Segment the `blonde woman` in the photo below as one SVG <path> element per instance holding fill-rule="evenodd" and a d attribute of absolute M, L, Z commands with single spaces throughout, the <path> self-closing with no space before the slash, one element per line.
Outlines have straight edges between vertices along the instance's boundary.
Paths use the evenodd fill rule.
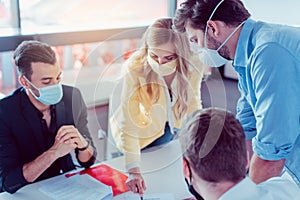
<path fill-rule="evenodd" d="M 168 18 L 156 20 L 146 31 L 142 40 L 141 48 L 130 57 L 125 64 L 128 73 L 124 76 L 121 100 L 121 105 L 116 109 L 110 120 L 111 130 L 117 146 L 124 155 L 129 176 L 127 183 L 128 188 L 135 193 L 143 194 L 146 188 L 139 166 L 141 150 L 154 146 L 161 145 L 172 140 L 174 136 L 180 128 L 185 117 L 191 112 L 202 108 L 200 96 L 200 89 L 203 72 L 202 66 L 197 57 L 192 55 L 188 44 L 187 37 L 172 30 L 172 20 Z"/>

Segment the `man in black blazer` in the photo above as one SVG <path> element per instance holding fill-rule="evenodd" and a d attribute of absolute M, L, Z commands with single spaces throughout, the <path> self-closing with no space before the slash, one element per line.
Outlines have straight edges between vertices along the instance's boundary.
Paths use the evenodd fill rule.
<path fill-rule="evenodd" d="M 76 168 L 69 153 L 74 150 L 79 164 L 83 167 L 87 168 L 95 162 L 96 150 L 93 144 L 87 125 L 87 113 L 86 106 L 79 90 L 73 87 L 63 85 L 60 83 L 61 75 L 61 70 L 59 66 L 54 52 L 49 45 L 36 41 L 25 41 L 18 46 L 14 53 L 14 59 L 20 73 L 19 81 L 22 87 L 16 90 L 9 96 L 0 101 L 0 191 L 6 191 L 12 194 L 27 184 L 55 176 Z"/>

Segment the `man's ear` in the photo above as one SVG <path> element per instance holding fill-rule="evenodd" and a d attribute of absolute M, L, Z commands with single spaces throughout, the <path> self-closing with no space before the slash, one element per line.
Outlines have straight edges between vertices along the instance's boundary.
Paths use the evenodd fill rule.
<path fill-rule="evenodd" d="M 20 75 L 19 78 L 19 83 L 25 88 L 26 88 L 30 85 L 29 84 L 24 77 L 24 75 Z"/>
<path fill-rule="evenodd" d="M 224 25 L 224 23 L 220 21 L 208 20 L 210 21 L 207 21 L 208 32 L 210 32 L 210 35 L 215 37 L 219 37 L 221 33 L 221 29 Z"/>
<path fill-rule="evenodd" d="M 189 180 L 190 182 L 189 178 L 190 180 L 190 171 L 186 160 L 184 158 L 182 159 L 183 161 L 183 171 L 185 178 Z"/>

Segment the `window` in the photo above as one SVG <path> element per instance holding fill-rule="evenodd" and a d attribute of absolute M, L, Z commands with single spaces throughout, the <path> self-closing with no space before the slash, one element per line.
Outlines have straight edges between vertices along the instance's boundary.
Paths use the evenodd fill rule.
<path fill-rule="evenodd" d="M 144 26 L 150 24 L 155 18 L 162 17 L 166 17 L 168 14 L 168 0 L 119 0 L 102 1 L 96 0 L 66 0 L 62 1 L 58 0 L 54 0 L 50 1 L 46 0 L 20 0 L 20 4 L 21 26 L 25 32 L 33 30 L 37 32 L 49 32 L 55 28 L 55 31 L 62 31 L 87 30 L 102 29 L 126 27 L 131 27 Z"/>
<path fill-rule="evenodd" d="M 62 33 L 64 38 L 66 32 L 75 32 L 77 38 L 81 35 L 80 31 L 101 30 L 96 33 L 102 35 L 102 29 L 104 36 L 113 31 L 105 31 L 108 29 L 115 30 L 120 28 L 145 27 L 153 22 L 156 18 L 168 16 L 170 0 L 112 0 L 108 1 L 90 0 L 67 0 L 63 1 L 57 0 L 0 0 L 0 35 L 5 36 L 9 35 L 15 36 L 11 30 L 4 32 L 4 28 L 12 29 L 18 27 L 19 21 L 21 26 L 20 32 L 23 39 L 29 39 L 22 36 L 28 35 L 32 38 L 40 39 L 40 34 L 50 35 L 51 39 L 57 40 L 55 34 L 51 37 L 51 33 Z M 108 41 L 97 43 L 84 43 L 85 40 L 90 41 L 87 34 L 82 36 L 81 44 L 66 43 L 61 39 L 64 46 L 59 46 L 60 42 L 54 43 L 58 46 L 54 47 L 58 55 L 60 64 L 64 71 L 69 72 L 83 68 L 105 67 L 112 63 L 121 64 L 138 45 L 139 38 L 131 37 L 128 39 L 122 37 L 115 41 Z M 7 48 L 0 53 L 0 92 L 7 94 L 11 92 L 15 87 L 18 87 L 17 72 L 12 60 L 12 52 L 14 47 L 11 42 L 14 44 L 21 39 L 17 37 L 15 42 L 13 38 L 7 41 L 11 48 Z M 18 8 L 20 11 L 20 20 L 18 20 Z M 79 31 L 77 35 L 76 31 Z"/>
<path fill-rule="evenodd" d="M 11 1 L 9 0 L 0 0 L 0 29 L 1 35 L 6 34 L 4 33 L 9 31 L 8 30 L 14 27 L 13 24 L 13 16 L 11 10 L 12 12 L 12 8 Z"/>

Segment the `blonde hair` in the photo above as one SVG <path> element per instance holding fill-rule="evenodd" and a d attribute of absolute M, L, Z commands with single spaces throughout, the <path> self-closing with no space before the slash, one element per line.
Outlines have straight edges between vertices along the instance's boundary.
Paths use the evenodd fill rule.
<path fill-rule="evenodd" d="M 187 110 L 188 105 L 188 90 L 189 82 L 188 78 L 189 74 L 189 64 L 188 60 L 191 56 L 191 53 L 187 39 L 185 35 L 176 32 L 172 30 L 172 18 L 163 18 L 155 21 L 147 30 L 144 35 L 142 39 L 142 43 L 140 49 L 135 52 L 127 62 L 128 67 L 129 71 L 133 71 L 144 76 L 146 81 L 146 85 L 141 87 L 140 88 L 140 98 L 146 102 L 151 102 L 151 105 L 143 105 L 147 108 L 154 104 L 158 101 L 160 94 L 160 87 L 158 87 L 158 75 L 152 69 L 147 60 L 148 50 L 148 45 L 151 44 L 151 46 L 159 46 L 170 42 L 175 45 L 175 52 L 178 57 L 178 65 L 176 71 L 178 81 L 177 88 L 176 88 L 178 96 L 177 100 L 172 108 L 176 119 L 182 119 Z"/>

